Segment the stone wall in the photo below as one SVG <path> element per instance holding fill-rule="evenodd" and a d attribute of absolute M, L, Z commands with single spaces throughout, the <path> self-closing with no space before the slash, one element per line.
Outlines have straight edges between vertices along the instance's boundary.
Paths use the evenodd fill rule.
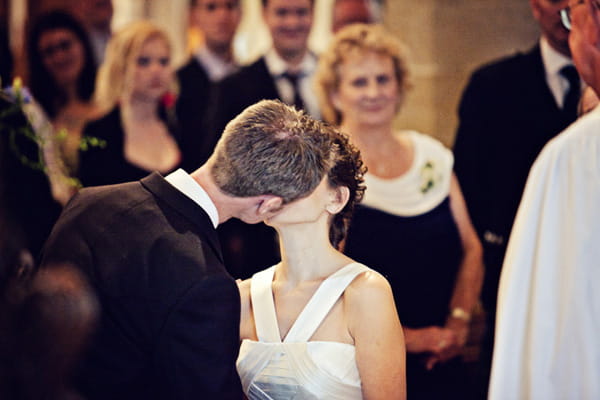
<path fill-rule="evenodd" d="M 408 45 L 411 51 L 411 61 L 414 86 L 397 121 L 398 128 L 416 129 L 435 136 L 449 146 L 453 144 L 457 121 L 457 107 L 463 89 L 472 70 L 483 63 L 519 50 L 526 50 L 535 43 L 539 34 L 537 22 L 533 19 L 528 0 L 388 0 L 384 24 Z"/>

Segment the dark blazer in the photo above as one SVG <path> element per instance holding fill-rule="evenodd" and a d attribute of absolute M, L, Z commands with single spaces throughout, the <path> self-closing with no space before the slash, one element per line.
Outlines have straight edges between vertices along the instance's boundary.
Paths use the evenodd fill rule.
<path fill-rule="evenodd" d="M 86 124 L 83 130 L 83 135 L 103 140 L 105 143 L 105 147 L 92 147 L 80 152 L 80 160 L 78 174 L 83 187 L 106 185 L 128 182 L 138 180 L 152 172 L 133 164 L 124 157 L 125 135 L 121 119 L 120 108 L 117 106 L 107 114 Z M 180 162 L 171 169 L 175 170 L 183 164 Z M 186 156 L 182 153 L 182 159 Z"/>
<path fill-rule="evenodd" d="M 246 108 L 251 105 L 263 99 L 280 99 L 275 83 L 267 68 L 264 57 L 260 57 L 256 62 L 242 68 L 237 72 L 224 79 L 218 84 L 215 95 L 214 106 L 210 111 L 212 122 L 212 130 L 219 135 L 223 130 L 226 124 Z"/>
<path fill-rule="evenodd" d="M 236 278 L 246 279 L 252 276 L 252 274 L 272 265 L 280 260 L 275 231 L 271 228 L 261 223 L 252 225 L 245 224 L 233 218 L 218 228 L 223 247 L 225 264 L 232 275 Z M 210 112 L 212 130 L 215 136 L 215 143 L 228 122 L 249 106 L 263 99 L 279 99 L 279 95 L 273 79 L 269 73 L 263 57 L 221 81 L 217 87 L 215 96 L 214 107 Z"/>
<path fill-rule="evenodd" d="M 45 247 L 43 265 L 48 267 L 57 262 L 71 262 L 87 276 L 99 299 L 102 312 L 98 329 L 76 375 L 76 385 L 86 399 L 226 399 L 241 398 L 241 386 L 234 367 L 239 348 L 240 299 L 236 284 L 224 269 L 218 238 L 207 214 L 194 202 L 167 182 L 159 174 L 155 173 L 137 182 L 83 189 L 70 201 L 53 230 Z"/>
<path fill-rule="evenodd" d="M 209 158 L 216 143 L 214 135 L 209 134 L 210 127 L 206 121 L 207 108 L 213 98 L 214 88 L 205 69 L 194 56 L 176 72 L 180 88 L 176 108 L 176 112 L 180 128 L 180 146 L 184 155 L 184 168 L 189 171 L 193 171 L 202 165 Z"/>
<path fill-rule="evenodd" d="M 483 243 L 486 268 L 486 280 L 483 291 L 483 302 L 490 305 L 489 311 L 494 311 L 498 280 L 506 246 L 530 167 L 545 144 L 574 120 L 575 115 L 568 115 L 559 109 L 547 84 L 539 45 L 524 54 L 518 54 L 487 65 L 474 72 L 463 94 L 459 109 L 460 122 L 454 147 L 455 169 L 463 191 L 472 220 Z"/>

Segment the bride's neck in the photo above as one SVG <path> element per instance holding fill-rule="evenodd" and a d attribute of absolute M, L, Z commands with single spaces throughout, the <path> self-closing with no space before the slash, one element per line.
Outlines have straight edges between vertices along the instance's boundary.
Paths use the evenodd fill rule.
<path fill-rule="evenodd" d="M 322 279 L 335 271 L 339 266 L 341 257 L 345 257 L 334 248 L 331 244 L 328 237 L 328 231 L 309 229 L 302 229 L 302 227 L 292 227 L 278 230 L 280 238 L 281 262 L 281 271 L 284 279 L 293 283 L 318 279 Z"/>

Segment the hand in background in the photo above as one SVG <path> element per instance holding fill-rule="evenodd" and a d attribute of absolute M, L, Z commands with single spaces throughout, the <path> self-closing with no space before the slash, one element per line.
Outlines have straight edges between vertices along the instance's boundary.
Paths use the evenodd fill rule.
<path fill-rule="evenodd" d="M 428 327 L 415 329 L 408 328 L 404 328 L 407 352 L 412 353 L 429 353 L 432 355 L 426 359 L 426 369 L 432 369 L 438 361 L 445 361 L 455 356 L 456 349 L 460 347 L 462 350 L 462 345 L 459 345 L 460 341 L 456 331 L 445 327 L 432 326 Z"/>

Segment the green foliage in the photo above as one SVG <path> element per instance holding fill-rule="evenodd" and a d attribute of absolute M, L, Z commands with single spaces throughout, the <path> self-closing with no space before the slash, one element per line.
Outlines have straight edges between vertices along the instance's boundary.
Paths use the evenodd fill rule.
<path fill-rule="evenodd" d="M 49 141 L 54 141 L 58 144 L 66 140 L 68 133 L 65 128 L 55 131 L 51 124 L 40 108 L 33 100 L 27 89 L 23 87 L 20 78 L 15 78 L 12 86 L 0 90 L 0 96 L 8 106 L 0 112 L 0 134 L 8 136 L 9 147 L 12 152 L 22 164 L 30 168 L 48 173 L 48 168 L 44 156 L 44 147 L 49 145 Z M 85 136 L 80 139 L 79 147 L 83 152 L 95 147 L 104 148 L 107 142 L 95 137 Z M 36 150 L 35 155 L 30 155 L 18 145 L 29 142 L 33 143 Z M 81 187 L 80 182 L 74 177 L 64 176 L 68 184 L 75 187 Z"/>

